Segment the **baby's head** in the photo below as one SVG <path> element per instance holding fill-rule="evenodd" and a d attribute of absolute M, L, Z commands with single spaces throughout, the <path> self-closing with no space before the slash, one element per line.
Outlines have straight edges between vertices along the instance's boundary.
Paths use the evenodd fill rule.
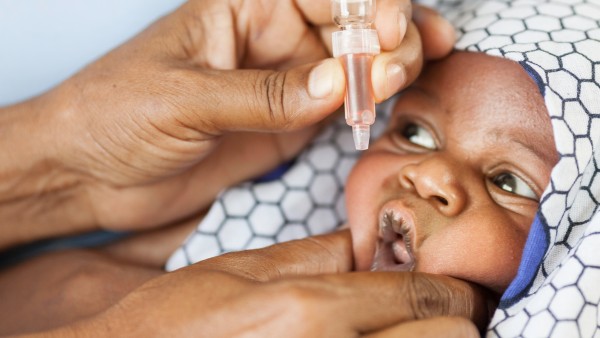
<path fill-rule="evenodd" d="M 504 291 L 516 274 L 524 245 L 542 193 L 549 181 L 551 170 L 557 161 L 550 119 L 537 86 L 518 63 L 478 53 L 456 52 L 443 60 L 428 65 L 418 81 L 400 96 L 394 108 L 386 131 L 359 160 L 349 177 L 346 188 L 349 223 L 353 234 L 356 265 L 359 270 L 409 270 L 448 275 L 477 283 L 499 293 Z"/>

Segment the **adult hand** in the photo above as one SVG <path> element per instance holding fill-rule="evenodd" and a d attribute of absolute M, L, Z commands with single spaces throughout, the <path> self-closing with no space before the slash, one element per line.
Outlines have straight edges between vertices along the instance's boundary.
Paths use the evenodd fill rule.
<path fill-rule="evenodd" d="M 19 139 L 0 151 L 8 155 L 6 163 L 19 163 L 0 170 L 9 183 L 0 188 L 0 201 L 17 201 L 18 208 L 11 204 L 8 212 L 0 212 L 0 217 L 27 218 L 28 227 L 35 226 L 34 236 L 24 233 L 10 243 L 11 231 L 6 231 L 1 247 L 43 237 L 93 229 L 96 225 L 109 229 L 140 229 L 164 224 L 187 216 L 208 204 L 223 187 L 258 174 L 295 154 L 317 129 L 308 127 L 323 119 L 342 104 L 345 84 L 342 69 L 338 61 L 329 58 L 328 46 L 332 29 L 329 0 L 284 0 L 250 1 L 192 0 L 133 39 L 83 70 L 49 93 L 1 113 L 9 127 L 5 136 Z M 439 57 L 449 52 L 454 40 L 450 25 L 430 10 L 416 9 L 413 21 L 410 0 L 380 0 L 376 21 L 383 52 L 374 59 L 373 86 L 377 100 L 385 99 L 412 81 L 421 69 L 424 57 Z M 257 131 L 295 131 L 283 134 L 250 134 Z M 14 127 L 14 120 L 25 119 L 22 127 Z M 31 199 L 40 206 L 31 208 Z M 33 158 L 25 161 L 24 153 Z M 416 27 L 423 33 L 422 40 Z"/>
<path fill-rule="evenodd" d="M 102 314 L 57 333 L 77 335 L 92 331 L 100 336 L 110 332 L 128 336 L 280 337 L 389 337 L 403 333 L 407 336 L 439 336 L 442 331 L 444 336 L 469 337 L 479 336 L 471 320 L 483 328 L 488 320 L 488 311 L 485 297 L 480 289 L 462 281 L 447 277 L 414 273 L 371 272 L 349 273 L 352 267 L 350 234 L 347 230 L 338 233 L 281 244 L 264 249 L 228 254 L 201 262 L 147 282 Z"/>

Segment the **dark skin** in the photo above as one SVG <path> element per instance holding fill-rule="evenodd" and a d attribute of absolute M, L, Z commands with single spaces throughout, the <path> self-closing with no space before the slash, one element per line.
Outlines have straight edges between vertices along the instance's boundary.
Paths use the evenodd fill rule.
<path fill-rule="evenodd" d="M 427 209 L 430 218 L 434 213 L 442 227 L 432 228 L 432 222 L 418 225 L 418 240 L 413 244 L 418 260 L 416 271 L 447 275 L 478 283 L 491 290 L 489 294 L 474 286 L 451 279 L 422 279 L 427 275 L 403 273 L 393 275 L 359 274 L 345 280 L 341 275 L 325 275 L 314 279 L 298 276 L 302 274 L 344 273 L 353 269 L 349 238 L 343 233 L 332 235 L 315 247 L 314 239 L 285 244 L 268 249 L 226 256 L 202 262 L 176 273 L 166 275 L 178 290 L 192 288 L 197 295 L 206 290 L 221 302 L 228 296 L 248 294 L 240 299 L 226 301 L 219 306 L 182 309 L 208 319 L 242 310 L 263 298 L 254 293 L 276 294 L 287 302 L 295 303 L 308 313 L 283 316 L 279 324 L 264 322 L 255 316 L 244 315 L 248 322 L 213 333 L 229 336 L 253 323 L 265 334 L 284 331 L 286 320 L 298 320 L 304 316 L 313 320 L 325 311 L 335 312 L 335 318 L 356 324 L 356 320 L 348 317 L 350 313 L 362 313 L 361 317 L 378 319 L 362 323 L 359 331 L 383 337 L 399 334 L 447 334 L 448 326 L 464 324 L 460 318 L 413 322 L 414 318 L 448 314 L 467 316 L 483 327 L 494 302 L 515 273 L 529 224 L 538 204 L 522 185 L 513 193 L 490 185 L 484 180 L 448 179 L 469 168 L 474 172 L 483 167 L 481 163 L 503 157 L 500 149 L 475 140 L 482 138 L 469 133 L 491 134 L 486 128 L 495 128 L 497 119 L 512 117 L 512 123 L 503 123 L 506 141 L 548 147 L 552 146 L 552 133 L 545 109 L 534 83 L 516 64 L 484 55 L 458 53 L 430 67 L 420 80 L 398 101 L 388 130 L 359 161 L 348 182 L 348 202 L 356 205 L 350 212 L 356 258 L 360 269 L 367 269 L 373 258 L 374 228 L 362 226 L 380 204 L 371 201 L 390 195 L 389 187 L 404 191 L 400 196 L 410 196 L 416 211 Z M 170 291 L 164 288 L 161 266 L 170 254 L 196 225 L 199 220 L 193 219 L 159 231 L 151 231 L 97 250 L 62 252 L 35 259 L 0 275 L 3 305 L 16 310 L 7 311 L 1 326 L 10 331 L 45 329 L 72 323 L 88 317 L 96 318 L 105 309 L 118 318 L 123 307 L 140 308 L 138 294 L 160 302 Z M 382 290 L 387 283 L 420 285 L 434 286 L 437 302 L 445 283 L 453 283 L 454 291 L 473 299 L 466 308 L 447 308 L 447 312 L 393 313 L 399 295 Z M 514 167 L 507 164 L 517 159 L 524 178 L 537 198 L 545 184 L 557 156 L 532 158 L 530 152 L 513 149 L 504 161 L 505 172 Z M 430 134 L 438 143 L 435 151 L 404 138 L 399 132 L 405 123 L 415 123 L 416 116 L 428 120 Z M 261 304 L 261 315 L 268 317 L 281 312 L 278 303 Z M 306 331 L 298 330 L 298 336 L 310 336 L 316 332 L 322 334 L 325 324 L 315 321 Z M 345 292 L 365 293 L 365 298 L 352 304 L 344 303 Z M 319 311 L 310 298 L 324 291 L 335 301 L 327 302 L 319 301 Z M 143 311 L 144 320 L 160 322 L 166 320 L 158 313 Z M 477 129 L 462 130 L 466 120 L 482 120 Z M 214 287 L 201 287 L 206 284 L 230 285 L 216 296 Z M 478 240 L 466 245 L 458 244 L 464 233 Z M 480 96 L 468 95 L 465 82 L 477 87 Z M 468 158 L 473 167 L 455 164 L 465 162 L 463 149 L 470 149 Z M 485 77 L 491 74 L 497 79 L 493 86 L 485 86 Z M 506 81 L 515 84 L 514 90 L 498 91 Z M 337 250 L 335 264 L 327 266 L 332 249 Z M 424 99 L 422 94 L 425 87 L 437 100 Z M 488 233 L 495 239 L 502 238 L 500 243 L 485 243 Z M 343 326 L 334 328 L 336 335 L 353 329 Z M 491 257 L 504 257 L 497 265 L 489 265 Z M 390 287 L 406 297 L 406 288 Z M 449 204 L 443 205 L 433 196 L 442 196 Z M 456 223 L 450 225 L 439 220 L 446 217 Z M 411 170 L 418 166 L 420 174 L 412 177 Z M 369 283 L 379 283 L 377 290 L 370 290 Z M 400 180 L 397 186 L 389 183 L 391 177 Z M 486 94 L 497 104 L 490 108 Z M 431 108 L 433 103 L 453 109 Z M 433 290 L 423 287 L 421 297 Z M 426 166 L 440 156 L 436 166 Z M 528 179 L 532 172 L 545 174 Z M 403 320 L 403 324 L 391 325 L 393 320 Z M 31 300 L 23 305 L 24 293 Z M 474 332 L 470 325 L 463 325 L 468 332 Z M 536 132 L 520 133 L 522 128 Z M 35 276 L 47 276 L 42 282 Z M 10 283 L 25 281 L 16 287 Z M 337 304 L 346 310 L 336 311 Z M 386 328 L 374 330 L 378 324 Z M 385 305 L 391 299 L 394 304 Z"/>
<path fill-rule="evenodd" d="M 294 156 L 319 129 L 319 123 L 339 108 L 343 101 L 345 81 L 341 64 L 329 57 L 330 34 L 333 29 L 329 0 L 271 0 L 259 2 L 232 0 L 192 0 L 44 95 L 13 106 L 0 108 L 0 178 L 0 249 L 44 238 L 100 229 L 127 230 L 146 230 L 186 219 L 209 205 L 220 190 L 242 180 L 253 177 Z M 413 81 L 420 71 L 424 59 L 438 58 L 448 53 L 452 45 L 453 31 L 446 21 L 430 10 L 415 9 L 415 21 L 411 21 L 412 9 L 408 0 L 380 0 L 376 21 L 383 52 L 374 58 L 373 73 L 374 93 L 379 101 L 387 98 Z M 399 71 L 386 73 L 388 65 L 398 66 Z M 274 18 L 263 13 L 278 13 Z M 422 27 L 422 37 L 416 26 Z"/>
<path fill-rule="evenodd" d="M 260 1 L 193 0 L 44 95 L 17 105 L 0 109 L 0 249 L 41 239 L 100 229 L 144 231 L 182 222 L 207 207 L 220 189 L 258 174 L 295 155 L 317 130 L 320 122 L 342 105 L 345 83 L 340 63 L 327 58 L 331 20 L 328 1 Z M 381 285 L 389 285 L 387 297 L 410 305 L 397 312 L 364 312 L 362 317 L 338 316 L 336 332 L 347 337 L 375 333 L 386 335 L 392 330 L 424 330 L 439 335 L 438 327 L 460 334 L 476 331 L 466 318 L 437 319 L 440 325 L 412 320 L 439 315 L 459 315 L 484 325 L 488 306 L 476 287 L 458 280 L 386 274 L 349 274 L 353 264 L 349 235 L 341 233 L 322 239 L 313 239 L 271 249 L 226 256 L 164 275 L 156 263 L 172 249 L 138 245 L 137 255 L 145 261 L 100 254 L 96 251 L 73 251 L 46 255 L 1 272 L 2 318 L 10 322 L 0 328 L 14 333 L 41 330 L 40 336 L 113 336 L 117 333 L 145 336 L 199 336 L 211 322 L 211 336 L 231 337 L 252 327 L 256 336 L 282 336 L 294 331 L 300 336 L 313 336 L 327 325 L 322 319 L 337 316 L 347 294 L 381 295 Z M 372 77 L 376 98 L 381 101 L 411 83 L 420 71 L 424 59 L 439 58 L 450 51 L 454 37 L 450 26 L 432 11 L 413 11 L 408 0 L 381 0 L 376 23 L 384 53 L 375 58 Z M 375 308 L 381 299 L 363 298 L 351 305 L 358 310 Z M 280 321 L 266 323 L 257 311 L 236 312 L 258 308 L 280 315 Z M 241 321 L 214 322 L 215 314 Z M 284 24 L 263 14 L 277 11 Z M 467 300 L 455 307 L 451 300 L 457 295 Z M 400 66 L 400 72 L 386 73 L 387 65 Z M 409 287 L 409 291 L 391 287 L 401 282 Z M 117 245 L 109 251 L 124 253 Z M 208 307 L 212 302 L 220 308 Z"/>
<path fill-rule="evenodd" d="M 128 263 L 101 252 L 88 250 L 60 252 L 41 257 L 0 274 L 3 304 L 12 310 L 4 308 L 1 326 L 5 333 L 29 332 L 60 327 L 41 335 L 76 336 L 92 332 L 97 336 L 112 335 L 116 332 L 133 336 L 161 336 L 170 333 L 170 327 L 186 328 L 184 332 L 194 332 L 209 337 L 234 337 L 241 334 L 259 337 L 271 336 L 312 337 L 324 334 L 329 337 L 394 337 L 399 334 L 424 337 L 452 336 L 457 337 L 479 337 L 472 320 L 483 329 L 494 306 L 485 302 L 485 293 L 476 286 L 449 277 L 408 273 L 349 273 L 353 266 L 349 231 L 286 243 L 264 249 L 220 256 L 165 275 L 157 268 Z M 221 322 L 220 318 L 239 318 L 235 321 Z M 184 324 L 190 316 L 194 318 L 192 326 Z M 152 300 L 153 307 L 144 306 L 148 299 Z M 190 294 L 203 302 L 190 301 Z M 20 285 L 10 285 L 16 278 Z M 49 277 L 41 281 L 40 274 Z M 26 294 L 28 302 L 22 303 Z"/>
<path fill-rule="evenodd" d="M 536 85 L 517 63 L 481 53 L 454 52 L 449 57 L 429 65 L 419 79 L 397 100 L 386 132 L 360 159 L 349 177 L 346 188 L 349 216 L 358 268 L 365 271 L 371 267 L 378 235 L 380 218 L 386 213 L 403 217 L 415 262 L 414 271 L 442 274 L 474 282 L 489 288 L 499 296 L 504 292 L 516 274 L 524 246 L 543 191 L 550 181 L 550 173 L 559 159 L 554 144 L 552 127 L 547 109 Z"/>

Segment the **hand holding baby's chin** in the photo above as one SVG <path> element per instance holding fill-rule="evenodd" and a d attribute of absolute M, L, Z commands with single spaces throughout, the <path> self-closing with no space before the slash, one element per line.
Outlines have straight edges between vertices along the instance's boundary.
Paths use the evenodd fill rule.
<path fill-rule="evenodd" d="M 367 332 L 381 338 L 402 333 L 410 336 L 419 332 L 432 332 L 440 335 L 456 331 L 476 337 L 477 329 L 467 318 L 484 328 L 489 318 L 485 296 L 480 290 L 467 283 L 448 277 L 408 273 L 376 273 L 372 272 L 350 273 L 352 268 L 351 240 L 348 230 L 332 234 L 284 243 L 263 249 L 227 254 L 203 261 L 152 280 L 128 296 L 102 316 L 103 320 L 120 323 L 111 319 L 124 317 L 123 311 L 142 309 L 135 320 L 140 335 L 168 333 L 172 325 L 180 325 L 183 333 L 201 332 L 207 336 L 228 337 L 245 332 L 257 337 L 336 337 L 363 336 Z M 191 294 L 202 301 L 188 301 Z M 171 308 L 169 317 L 160 309 Z M 438 316 L 458 316 L 463 318 L 452 317 L 436 318 Z M 222 320 L 225 318 L 238 318 L 234 321 Z M 146 301 L 152 301 L 152 306 L 146 306 Z"/>

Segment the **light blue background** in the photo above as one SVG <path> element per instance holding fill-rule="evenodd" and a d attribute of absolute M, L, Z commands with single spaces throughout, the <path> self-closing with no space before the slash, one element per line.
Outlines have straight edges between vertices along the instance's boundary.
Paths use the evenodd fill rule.
<path fill-rule="evenodd" d="M 18 102 L 47 91 L 86 65 L 141 31 L 158 18 L 170 12 L 186 0 L 0 0 L 0 106 Z"/>

